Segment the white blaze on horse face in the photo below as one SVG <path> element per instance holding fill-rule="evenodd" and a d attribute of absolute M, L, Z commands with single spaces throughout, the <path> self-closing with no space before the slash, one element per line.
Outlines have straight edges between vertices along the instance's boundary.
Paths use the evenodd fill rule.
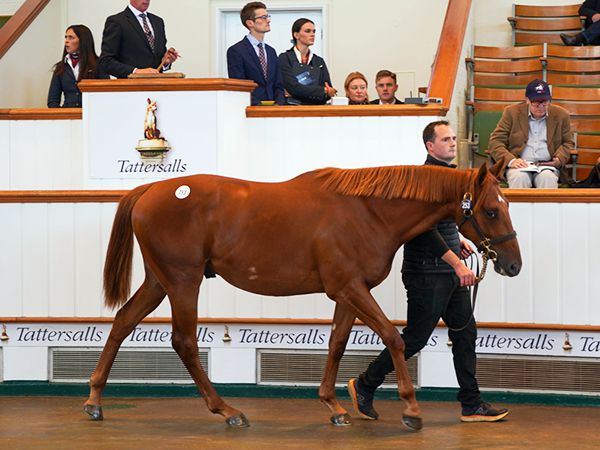
<path fill-rule="evenodd" d="M 501 203 L 505 203 L 505 200 L 501 194 L 498 194 L 498 201 Z"/>
<path fill-rule="evenodd" d="M 191 190 L 190 187 L 186 185 L 181 185 L 183 186 L 178 187 L 175 192 L 175 196 L 179 199 L 183 199 L 190 195 Z"/>

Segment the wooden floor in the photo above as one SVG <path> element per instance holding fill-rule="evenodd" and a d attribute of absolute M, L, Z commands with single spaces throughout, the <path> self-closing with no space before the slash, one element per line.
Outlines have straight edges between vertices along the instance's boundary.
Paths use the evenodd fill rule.
<path fill-rule="evenodd" d="M 228 428 L 220 417 L 209 414 L 202 399 L 177 398 L 106 398 L 103 422 L 91 422 L 82 411 L 83 398 L 65 397 L 0 397 L 0 449 L 206 449 L 349 449 L 524 449 L 599 449 L 600 408 L 527 405 L 508 405 L 512 411 L 503 422 L 466 424 L 459 422 L 459 404 L 448 402 L 421 402 L 426 426 L 417 434 L 403 428 L 399 419 L 401 404 L 397 401 L 378 401 L 376 405 L 381 417 L 378 421 L 355 420 L 351 427 L 335 427 L 329 424 L 327 409 L 314 399 L 268 399 L 232 398 L 227 401 L 242 410 L 250 420 L 251 427 L 243 429 Z M 342 403 L 350 407 L 348 400 Z"/>

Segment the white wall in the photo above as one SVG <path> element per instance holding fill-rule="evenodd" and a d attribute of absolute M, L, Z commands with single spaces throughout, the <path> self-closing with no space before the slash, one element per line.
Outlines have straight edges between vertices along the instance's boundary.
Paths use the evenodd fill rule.
<path fill-rule="evenodd" d="M 26 0 L 0 0 L 0 16 L 9 16 L 14 14 L 15 12 L 21 5 Z"/>
<path fill-rule="evenodd" d="M 21 37 L 0 60 L 0 108 L 21 107 L 45 107 L 51 74 L 51 68 L 62 56 L 62 45 L 64 30 L 60 25 L 61 15 L 61 1 L 54 0 L 49 3 Z"/>
<path fill-rule="evenodd" d="M 104 309 L 101 288 L 102 266 L 115 208 L 114 204 L 88 203 L 38 204 L 0 204 L 0 272 L 2 279 L 4 301 L 0 302 L 0 317 L 88 317 L 111 316 L 112 312 Z M 522 273 L 516 278 L 501 277 L 490 267 L 480 287 L 476 311 L 477 321 L 488 322 L 588 325 L 600 324 L 600 292 L 595 285 L 595 277 L 600 271 L 600 263 L 596 257 L 600 242 L 596 227 L 600 220 L 600 203 L 511 203 L 511 216 L 518 235 L 523 261 Z M 331 319 L 334 304 L 323 295 L 311 295 L 282 298 L 260 296 L 237 290 L 218 278 L 203 281 L 199 304 L 199 317 L 281 318 Z M 390 319 L 406 319 L 406 300 L 400 272 L 402 251 L 398 254 L 390 276 L 372 293 Z M 141 260 L 136 250 L 133 290 L 137 288 L 143 279 Z M 169 304 L 165 301 L 152 316 L 170 317 Z"/>

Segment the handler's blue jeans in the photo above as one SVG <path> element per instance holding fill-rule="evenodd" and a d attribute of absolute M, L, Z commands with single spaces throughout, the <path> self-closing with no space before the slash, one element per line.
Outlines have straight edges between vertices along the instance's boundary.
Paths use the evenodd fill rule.
<path fill-rule="evenodd" d="M 460 287 L 459 280 L 453 273 L 435 274 L 423 274 L 403 273 L 402 277 L 407 293 L 408 308 L 407 313 L 407 325 L 401 333 L 405 343 L 405 359 L 407 360 L 422 349 L 426 345 L 440 318 L 442 318 L 449 328 L 459 329 L 468 324 L 465 328 L 459 331 L 448 330 L 448 335 L 452 342 L 453 359 L 455 371 L 460 389 L 457 398 L 463 406 L 475 406 L 481 403 L 480 393 L 475 375 L 476 369 L 476 357 L 475 346 L 477 334 L 476 322 L 472 314 L 469 292 L 466 287 Z M 382 384 L 386 375 L 394 369 L 390 353 L 386 347 L 360 377 L 361 385 L 365 388 L 373 391 Z M 437 345 L 446 345 L 439 342 Z"/>

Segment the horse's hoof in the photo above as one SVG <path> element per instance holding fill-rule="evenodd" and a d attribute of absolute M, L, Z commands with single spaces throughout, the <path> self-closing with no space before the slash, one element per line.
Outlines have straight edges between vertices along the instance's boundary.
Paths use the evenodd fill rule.
<path fill-rule="evenodd" d="M 248 420 L 244 414 L 240 413 L 239 415 L 233 416 L 230 417 L 225 420 L 227 424 L 228 425 L 234 427 L 249 427 L 250 425 Z"/>
<path fill-rule="evenodd" d="M 423 418 L 404 415 L 402 417 L 402 422 L 409 430 L 414 431 L 418 431 L 422 429 L 423 425 L 423 423 L 422 419 Z"/>
<path fill-rule="evenodd" d="M 91 405 L 88 404 L 84 405 L 84 410 L 91 418 L 91 420 L 97 421 L 101 421 L 103 420 L 103 416 L 102 407 L 98 405 Z"/>
<path fill-rule="evenodd" d="M 344 413 L 342 414 L 335 414 L 330 417 L 330 420 L 333 425 L 338 426 L 348 426 L 352 424 L 351 418 L 349 414 L 348 413 Z"/>

